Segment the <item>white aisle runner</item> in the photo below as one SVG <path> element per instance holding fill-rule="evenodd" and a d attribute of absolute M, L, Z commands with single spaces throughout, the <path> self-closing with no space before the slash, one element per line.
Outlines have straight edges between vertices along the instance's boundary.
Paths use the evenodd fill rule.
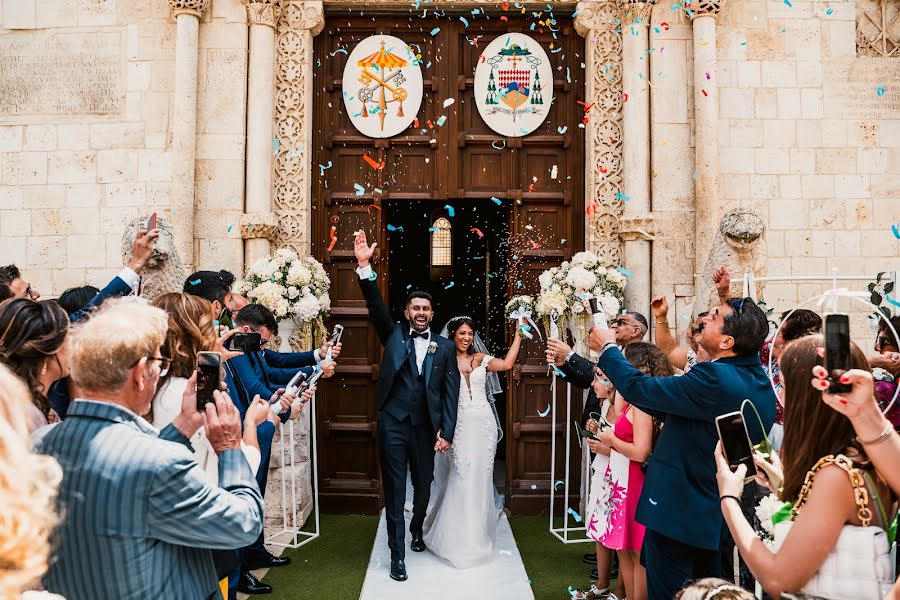
<path fill-rule="evenodd" d="M 411 551 L 408 546 L 410 542 L 409 525 L 410 513 L 406 510 L 406 565 L 409 578 L 406 582 L 397 582 L 389 578 L 390 552 L 387 542 L 384 511 L 382 511 L 380 520 L 360 598 L 364 600 L 455 600 L 464 599 L 525 600 L 534 598 L 533 593 L 506 514 L 502 513 L 499 521 L 493 560 L 483 565 L 459 571 L 429 551 L 419 553 Z"/>

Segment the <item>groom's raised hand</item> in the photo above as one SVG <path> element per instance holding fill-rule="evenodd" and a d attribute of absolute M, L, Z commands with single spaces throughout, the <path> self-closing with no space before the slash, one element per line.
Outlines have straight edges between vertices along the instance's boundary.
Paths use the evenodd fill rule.
<path fill-rule="evenodd" d="M 358 266 L 361 268 L 368 265 L 377 245 L 377 242 L 369 246 L 367 242 L 365 231 L 361 230 L 356 233 L 354 245 L 355 255 L 358 261 Z"/>

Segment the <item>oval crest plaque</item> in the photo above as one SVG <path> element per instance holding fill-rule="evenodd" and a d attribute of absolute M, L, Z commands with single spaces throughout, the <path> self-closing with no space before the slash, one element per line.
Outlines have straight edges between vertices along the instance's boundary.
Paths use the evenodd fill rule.
<path fill-rule="evenodd" d="M 385 138 L 395 136 L 408 128 L 415 118 L 421 105 L 423 93 L 423 81 L 419 61 L 411 48 L 399 38 L 386 35 L 375 35 L 360 41 L 349 56 L 343 72 L 343 93 L 344 103 L 351 121 L 359 132 L 371 138 Z"/>
<path fill-rule="evenodd" d="M 487 46 L 476 67 L 474 83 L 476 104 L 484 121 L 494 131 L 506 137 L 522 137 L 536 130 L 547 117 L 553 98 L 553 74 L 549 59 L 540 44 L 529 36 L 519 33 L 509 33 L 498 37 Z"/>

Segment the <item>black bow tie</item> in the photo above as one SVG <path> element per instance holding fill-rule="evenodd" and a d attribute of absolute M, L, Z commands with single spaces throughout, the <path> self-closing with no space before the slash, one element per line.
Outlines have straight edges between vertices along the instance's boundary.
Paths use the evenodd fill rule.
<path fill-rule="evenodd" d="M 430 338 L 430 331 L 427 330 L 423 332 L 419 332 L 415 330 L 411 330 L 410 335 L 412 339 L 419 338 L 417 337 L 422 337 L 426 339 L 426 340 Z"/>

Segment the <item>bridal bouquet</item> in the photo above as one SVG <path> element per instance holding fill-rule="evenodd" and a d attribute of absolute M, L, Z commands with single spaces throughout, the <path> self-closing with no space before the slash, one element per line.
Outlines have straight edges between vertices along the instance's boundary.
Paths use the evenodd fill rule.
<path fill-rule="evenodd" d="M 521 334 L 529 339 L 533 339 L 532 328 L 540 334 L 540 332 L 533 320 L 534 316 L 534 302 L 531 296 L 523 295 L 514 297 L 506 304 L 505 311 L 506 319 L 516 321 Z"/>
<path fill-rule="evenodd" d="M 250 266 L 238 290 L 251 301 L 264 305 L 272 311 L 278 321 L 291 318 L 301 324 L 322 320 L 329 312 L 331 307 L 329 294 L 330 280 L 322 265 L 312 257 L 301 258 L 291 249 L 279 249 L 272 256 L 259 259 Z"/>
<path fill-rule="evenodd" d="M 552 315 L 556 316 L 556 325 L 563 331 L 569 328 L 575 341 L 575 351 L 583 355 L 587 355 L 587 341 L 591 325 L 591 316 L 588 302 L 589 298 L 598 298 L 606 314 L 611 316 L 619 313 L 624 297 L 624 292 L 627 282 L 626 276 L 617 269 L 604 267 L 594 253 L 585 251 L 575 254 L 571 261 L 567 261 L 542 273 L 539 277 L 540 291 L 536 304 L 537 314 L 543 319 L 548 327 Z"/>

